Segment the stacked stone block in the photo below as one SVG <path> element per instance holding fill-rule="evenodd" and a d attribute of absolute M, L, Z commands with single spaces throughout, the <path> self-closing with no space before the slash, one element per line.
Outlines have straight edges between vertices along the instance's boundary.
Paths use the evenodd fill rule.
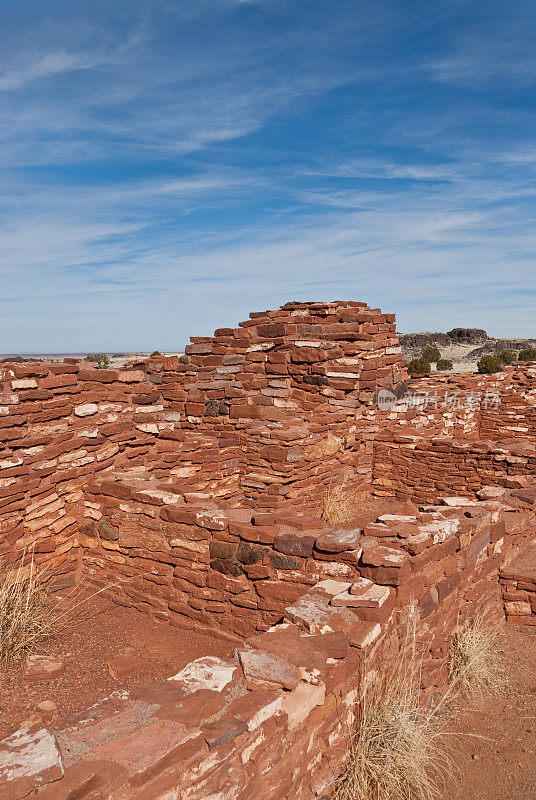
<path fill-rule="evenodd" d="M 115 693 L 57 730 L 25 729 L 0 743 L 0 772 L 7 797 L 21 798 L 34 791 L 43 800 L 62 800 L 93 795 L 115 800 L 212 800 L 252 800 L 260 795 L 275 800 L 309 800 L 327 795 L 343 766 L 352 725 L 358 715 L 363 693 L 394 650 L 408 618 L 415 621 L 419 648 L 423 658 L 422 685 L 430 694 L 446 685 L 449 640 L 455 627 L 483 611 L 493 620 L 502 612 L 497 572 L 507 575 L 508 563 L 536 534 L 533 486 L 521 491 L 482 490 L 480 501 L 454 497 L 443 498 L 438 505 L 424 507 L 414 516 L 383 515 L 362 532 L 358 574 L 347 580 L 328 578 L 311 585 L 290 605 L 281 604 L 280 622 L 264 632 L 246 636 L 228 659 L 205 657 L 192 662 L 166 682 L 130 693 Z M 327 532 L 321 547 L 336 560 L 344 538 Z M 161 505 L 147 504 L 153 508 L 174 507 L 162 490 Z M 118 497 L 128 504 L 141 497 Z M 140 495 L 149 489 L 131 486 Z"/>

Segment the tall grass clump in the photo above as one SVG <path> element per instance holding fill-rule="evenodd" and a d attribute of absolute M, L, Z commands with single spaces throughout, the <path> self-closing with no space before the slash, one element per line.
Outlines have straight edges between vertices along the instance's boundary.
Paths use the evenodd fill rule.
<path fill-rule="evenodd" d="M 336 783 L 332 796 L 333 800 L 437 800 L 441 795 L 440 786 L 453 769 L 447 746 L 447 723 L 439 712 L 443 702 L 433 708 L 423 709 L 421 702 L 421 660 L 417 653 L 415 642 L 415 628 L 408 626 L 409 633 L 393 665 L 378 675 L 364 696 L 360 715 L 353 733 L 345 771 Z"/>
<path fill-rule="evenodd" d="M 51 599 L 49 579 L 45 569 L 38 568 L 32 555 L 26 565 L 23 558 L 17 567 L 10 569 L 0 564 L 0 665 L 4 667 L 20 662 L 24 657 L 47 639 L 55 631 L 59 615 Z"/>
<path fill-rule="evenodd" d="M 449 661 L 449 670 L 451 682 L 459 692 L 466 694 L 473 691 L 492 693 L 498 691 L 506 682 L 505 671 L 495 643 L 497 628 L 486 621 L 482 615 L 477 615 L 474 619 L 458 626 L 455 630 L 452 638 Z"/>
<path fill-rule="evenodd" d="M 343 524 L 351 520 L 355 512 L 355 498 L 351 495 L 346 494 L 342 486 L 339 485 L 334 487 L 330 487 L 322 499 L 320 514 L 320 519 L 327 524 L 334 526 Z"/>

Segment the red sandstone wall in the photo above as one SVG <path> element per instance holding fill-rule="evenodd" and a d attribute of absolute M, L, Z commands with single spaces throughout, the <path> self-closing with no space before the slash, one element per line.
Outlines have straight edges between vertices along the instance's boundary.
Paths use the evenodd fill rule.
<path fill-rule="evenodd" d="M 39 558 L 54 554 L 58 572 L 73 573 L 78 559 L 75 534 L 81 511 L 82 487 L 92 475 L 120 467 L 130 473 L 141 467 L 182 490 L 224 500 L 231 505 L 250 504 L 266 511 L 286 505 L 302 509 L 317 503 L 332 481 L 349 480 L 353 490 L 359 482 L 370 483 L 371 449 L 361 434 L 362 410 L 378 383 L 392 384 L 404 376 L 393 316 L 369 309 L 364 303 L 291 303 L 278 311 L 254 314 L 236 329 L 220 329 L 213 338 L 194 338 L 185 357 L 149 360 L 138 369 L 96 370 L 83 363 L 36 363 L 4 365 L 0 373 L 0 556 L 7 557 L 33 546 Z"/>
<path fill-rule="evenodd" d="M 536 474 L 536 369 L 518 364 L 496 375 L 468 375 L 432 376 L 409 382 L 409 400 L 399 402 L 390 412 L 368 412 L 376 421 L 376 433 L 373 448 L 373 491 L 379 496 L 411 497 L 419 502 L 433 502 L 440 493 L 449 493 L 470 496 L 486 485 L 517 486 L 516 477 Z"/>
<path fill-rule="evenodd" d="M 360 474 L 365 482 L 370 479 L 370 450 L 362 433 L 368 424 L 363 412 L 378 386 L 398 384 L 405 376 L 393 316 L 369 309 L 364 303 L 338 302 L 334 303 L 291 303 L 276 311 L 255 313 L 237 328 L 218 329 L 213 337 L 194 337 L 186 350 L 187 359 L 164 359 L 162 363 L 150 360 L 144 368 L 160 377 L 162 396 L 173 404 L 184 402 L 185 418 L 181 426 L 210 432 L 221 441 L 235 443 L 241 449 L 240 482 L 244 500 L 256 508 L 273 509 L 286 505 L 305 508 L 318 499 L 331 483 L 349 477 L 355 482 Z"/>
<path fill-rule="evenodd" d="M 406 437 L 406 441 L 401 440 L 393 442 L 379 439 L 375 442 L 374 473 L 373 485 L 376 496 L 392 496 L 412 499 L 416 502 L 434 502 L 438 495 L 446 493 L 470 497 L 485 486 L 494 485 L 512 488 L 523 484 L 518 480 L 522 476 L 534 476 L 536 472 L 536 447 L 529 443 L 512 444 L 507 447 L 488 442 L 469 441 L 465 443 L 446 438 L 428 439 L 416 437 Z"/>
<path fill-rule="evenodd" d="M 113 585 L 109 593 L 117 602 L 183 626 L 217 629 L 224 635 L 246 636 L 267 628 L 282 617 L 284 608 L 315 583 L 325 578 L 354 578 L 360 554 L 361 531 L 325 532 L 314 518 L 231 508 L 201 499 L 198 494 L 184 495 L 167 485 L 143 478 L 111 474 L 108 478 L 91 481 L 85 490 L 85 519 L 80 528 L 79 542 L 84 551 L 83 572 L 86 581 L 99 587 Z"/>
<path fill-rule="evenodd" d="M 325 581 L 314 586 L 283 612 L 287 621 L 268 632 L 248 638 L 231 659 L 201 659 L 188 665 L 165 686 L 148 687 L 132 697 L 111 698 L 90 710 L 82 719 L 55 732 L 64 760 L 64 776 L 57 770 L 35 778 L 42 800 L 65 800 L 87 786 L 111 800 L 211 800 L 253 800 L 261 795 L 269 800 L 309 800 L 327 795 L 343 766 L 352 724 L 359 711 L 360 698 L 404 630 L 404 619 L 410 614 L 416 622 L 419 647 L 425 659 L 421 685 L 429 694 L 444 686 L 447 676 L 446 662 L 450 637 L 455 626 L 483 610 L 494 620 L 503 613 L 497 575 L 535 535 L 534 489 L 456 506 L 451 499 L 412 518 L 389 518 L 368 527 L 360 571 L 375 582 L 375 591 L 395 599 L 375 608 L 360 599 L 348 582 Z M 16 779 L 11 785 L 15 797 L 18 787 Z M 25 777 L 25 792 L 33 787 Z"/>
<path fill-rule="evenodd" d="M 236 329 L 220 329 L 213 337 L 195 338 L 185 357 L 150 360 L 134 370 L 92 370 L 84 364 L 37 364 L 5 365 L 0 375 L 0 554 L 34 545 L 41 557 L 53 552 L 69 573 L 78 560 L 74 535 L 80 512 L 81 488 L 91 475 L 120 467 L 128 472 L 141 467 L 183 491 L 220 499 L 233 506 L 250 505 L 259 510 L 317 511 L 322 496 L 333 483 L 344 482 L 354 492 L 371 484 L 373 463 L 375 492 L 432 500 L 441 490 L 467 494 L 485 483 L 508 483 L 509 477 L 533 472 L 534 462 L 529 446 L 508 453 L 477 443 L 482 439 L 533 438 L 536 432 L 536 369 L 518 365 L 494 376 L 435 376 L 410 383 L 410 391 L 425 397 L 425 407 L 401 403 L 390 412 L 379 412 L 372 399 L 376 387 L 396 383 L 404 376 L 392 317 L 358 303 L 333 303 L 289 304 L 279 311 L 254 314 Z M 430 442 L 431 435 L 453 436 L 452 443 Z M 428 443 L 404 440 L 416 434 L 427 437 Z M 469 440 L 476 444 L 470 453 L 464 445 Z M 511 451 L 511 441 L 505 441 L 504 450 Z"/>
<path fill-rule="evenodd" d="M 400 434 L 414 434 L 428 437 L 437 436 L 448 436 L 460 440 L 506 440 L 536 437 L 536 368 L 522 363 L 505 368 L 502 372 L 492 375 L 466 374 L 432 374 L 423 378 L 409 380 L 407 386 L 407 399 L 399 401 L 391 411 L 378 413 L 373 407 L 368 412 L 371 418 L 381 426 L 382 430 L 391 431 L 393 436 Z"/>

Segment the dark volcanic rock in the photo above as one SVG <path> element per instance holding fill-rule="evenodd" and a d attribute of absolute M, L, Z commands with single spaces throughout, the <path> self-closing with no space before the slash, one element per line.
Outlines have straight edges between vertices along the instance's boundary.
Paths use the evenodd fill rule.
<path fill-rule="evenodd" d="M 446 333 L 435 332 L 435 333 L 425 332 L 427 333 L 419 333 L 399 334 L 398 336 L 400 344 L 403 348 L 412 349 L 423 349 L 428 346 L 446 346 L 452 344 L 452 341 Z"/>
<path fill-rule="evenodd" d="M 447 333 L 437 332 L 412 333 L 406 334 L 399 334 L 399 341 L 403 348 L 424 348 L 428 346 L 435 346 L 442 347 L 457 344 L 482 344 L 488 340 L 488 336 L 485 330 L 472 328 L 455 328 Z"/>
<path fill-rule="evenodd" d="M 448 332 L 447 335 L 453 344 L 481 344 L 489 338 L 485 330 L 473 328 L 455 328 Z"/>

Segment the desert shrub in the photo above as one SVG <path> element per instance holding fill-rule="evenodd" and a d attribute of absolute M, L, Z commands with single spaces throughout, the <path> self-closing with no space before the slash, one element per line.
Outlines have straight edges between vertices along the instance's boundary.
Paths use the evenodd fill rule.
<path fill-rule="evenodd" d="M 161 356 L 161 355 L 160 351 L 156 350 L 152 352 L 150 357 L 152 357 Z"/>
<path fill-rule="evenodd" d="M 107 355 L 103 353 L 89 353 L 84 359 L 89 362 L 94 362 L 98 368 L 106 369 L 109 365 L 109 359 Z"/>
<path fill-rule="evenodd" d="M 48 577 L 45 570 L 39 570 L 32 557 L 27 565 L 21 563 L 14 569 L 0 567 L 0 664 L 4 666 L 19 662 L 30 652 L 45 641 L 56 628 L 57 613 L 51 601 Z"/>
<path fill-rule="evenodd" d="M 453 768 L 448 752 L 447 721 L 439 712 L 441 704 L 429 709 L 422 708 L 420 690 L 422 661 L 416 652 L 414 628 L 412 634 L 407 637 L 393 666 L 383 668 L 365 694 L 348 755 L 345 771 L 335 784 L 332 800 L 437 800 L 442 796 L 439 786 L 443 778 L 450 774 Z"/>
<path fill-rule="evenodd" d="M 435 346 L 427 346 L 423 351 L 421 355 L 422 358 L 431 363 L 436 363 L 441 357 L 439 349 Z"/>
<path fill-rule="evenodd" d="M 520 361 L 528 362 L 529 361 L 536 361 L 536 348 L 527 348 L 519 352 L 518 359 Z"/>
<path fill-rule="evenodd" d="M 352 517 L 355 511 L 355 498 L 345 492 L 343 486 L 339 485 L 329 489 L 322 499 L 320 514 L 320 519 L 324 522 L 333 526 L 342 524 L 349 521 Z"/>
<path fill-rule="evenodd" d="M 443 358 L 439 358 L 436 364 L 437 371 L 449 371 L 453 369 L 453 363 L 451 360 Z"/>
<path fill-rule="evenodd" d="M 425 374 L 430 373 L 431 369 L 430 362 L 422 356 L 421 357 L 410 360 L 407 366 L 408 373 L 411 375 L 420 374 Z"/>
<path fill-rule="evenodd" d="M 449 670 L 451 682 L 458 691 L 466 692 L 474 690 L 492 692 L 501 687 L 506 682 L 503 666 L 495 642 L 497 628 L 487 623 L 482 615 L 477 615 L 474 619 L 455 629 L 452 639 L 449 657 Z"/>
<path fill-rule="evenodd" d="M 492 374 L 498 372 L 502 368 L 500 359 L 498 355 L 485 355 L 478 361 L 477 366 L 478 372 L 482 374 Z"/>
<path fill-rule="evenodd" d="M 516 360 L 516 355 L 513 351 L 509 350 L 503 350 L 497 354 L 502 364 L 508 365 Z"/>

